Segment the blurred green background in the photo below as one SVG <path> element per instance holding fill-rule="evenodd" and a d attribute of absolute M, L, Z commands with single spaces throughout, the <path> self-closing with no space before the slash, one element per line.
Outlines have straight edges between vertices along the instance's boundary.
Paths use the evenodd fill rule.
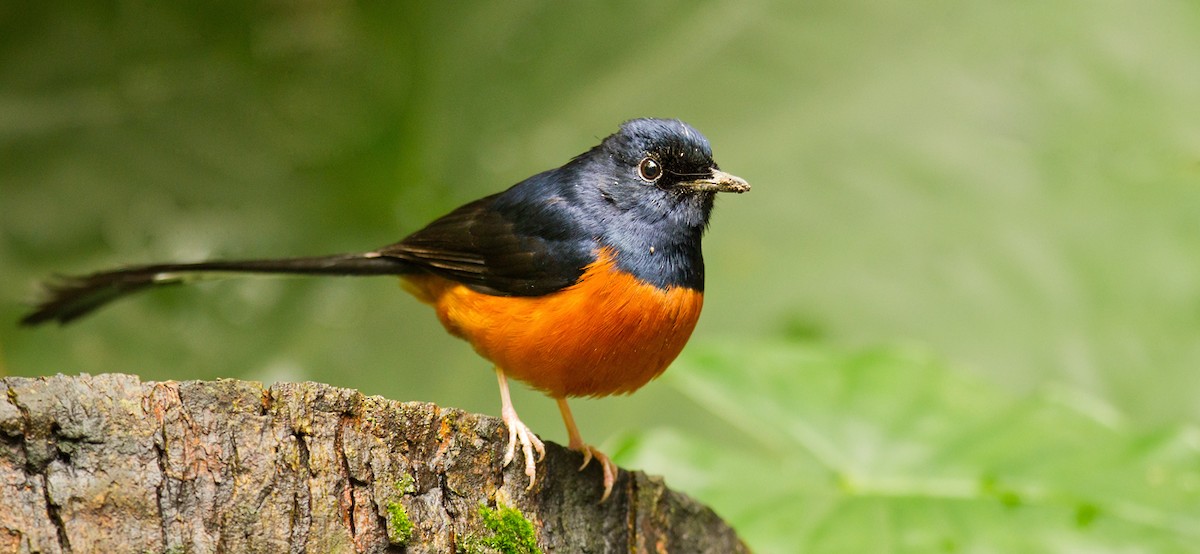
<path fill-rule="evenodd" d="M 679 117 L 708 135 L 721 167 L 751 182 L 751 194 L 721 198 L 705 245 L 709 269 L 705 314 L 684 356 L 663 379 L 628 397 L 573 402 L 584 436 L 716 507 L 759 552 L 837 551 L 1191 551 L 1200 539 L 1200 23 L 1200 4 L 1162 0 L 1139 2 L 766 1 L 640 3 L 61 2 L 0 4 L 0 317 L 0 368 L 9 375 L 129 372 L 150 379 L 318 380 L 403 400 L 423 400 L 497 415 L 499 402 L 490 368 L 392 280 L 240 280 L 158 292 L 124 302 L 67 328 L 23 329 L 14 325 L 44 277 L 129 263 L 332 253 L 387 245 L 454 207 L 570 159 L 634 116 Z M 523 389 L 514 398 L 524 420 L 551 440 L 566 442 L 553 402 Z"/>

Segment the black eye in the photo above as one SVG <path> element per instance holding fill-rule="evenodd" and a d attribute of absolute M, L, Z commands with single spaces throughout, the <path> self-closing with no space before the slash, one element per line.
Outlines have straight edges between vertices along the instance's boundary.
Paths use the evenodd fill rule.
<path fill-rule="evenodd" d="M 642 159 L 638 166 L 639 175 L 644 180 L 650 182 L 654 182 L 661 176 L 663 172 L 662 168 L 657 161 L 649 157 Z"/>

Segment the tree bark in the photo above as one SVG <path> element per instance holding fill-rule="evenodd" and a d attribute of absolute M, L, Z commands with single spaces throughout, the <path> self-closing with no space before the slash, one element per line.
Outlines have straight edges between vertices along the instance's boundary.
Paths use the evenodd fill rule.
<path fill-rule="evenodd" d="M 498 419 L 424 403 L 402 403 L 317 383 L 279 383 L 267 389 L 246 381 L 142 382 L 133 375 L 0 379 L 0 552 L 167 552 L 171 553 L 244 552 L 527 552 L 519 529 L 528 521 L 538 548 L 550 552 L 747 552 L 733 531 L 709 509 L 640 472 L 620 472 L 612 497 L 602 503 L 598 463 L 579 473 L 580 455 L 550 443 L 532 490 L 518 462 L 500 467 L 508 432 Z"/>

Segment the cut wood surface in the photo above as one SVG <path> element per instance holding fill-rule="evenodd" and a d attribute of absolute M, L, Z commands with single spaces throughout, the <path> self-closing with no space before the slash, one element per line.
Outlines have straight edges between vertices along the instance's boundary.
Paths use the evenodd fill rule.
<path fill-rule="evenodd" d="M 0 552 L 168 552 L 172 553 L 311 552 L 575 552 L 746 552 L 735 533 L 706 507 L 641 472 L 620 472 L 612 497 L 600 504 L 600 473 L 596 463 L 578 473 L 581 455 L 550 443 L 532 490 L 518 463 L 500 465 L 508 434 L 499 419 L 423 403 L 402 403 L 318 383 L 277 383 L 269 388 L 247 381 L 144 382 L 128 374 L 91 376 L 1 379 L 5 399 L 0 400 Z"/>

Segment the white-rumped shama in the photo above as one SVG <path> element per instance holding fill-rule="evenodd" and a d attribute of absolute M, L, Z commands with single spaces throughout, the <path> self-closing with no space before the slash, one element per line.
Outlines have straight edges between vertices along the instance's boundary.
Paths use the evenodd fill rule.
<path fill-rule="evenodd" d="M 565 398 L 630 393 L 662 373 L 680 352 L 695 327 L 702 305 L 705 272 L 700 243 L 717 193 L 749 191 L 746 181 L 717 169 L 706 137 L 679 120 L 637 119 L 623 123 L 617 132 L 562 166 L 531 177 L 502 192 L 466 204 L 394 244 L 365 253 L 300 258 L 157 264 L 120 268 L 62 280 L 48 285 L 48 298 L 21 321 L 28 326 L 54 320 L 63 325 L 121 296 L 159 286 L 183 283 L 202 274 L 227 272 L 326 275 L 392 275 L 401 277 L 406 290 L 434 308 L 446 331 L 469 342 L 481 356 L 494 363 L 502 398 L 502 418 L 510 434 L 503 465 L 511 463 L 518 443 L 525 458 L 525 472 L 533 486 L 536 474 L 534 451 L 543 458 L 544 444 L 519 420 L 510 400 L 507 377 L 516 378 L 556 399 L 569 434 L 569 447 L 584 454 L 583 468 L 595 456 L 603 467 L 604 499 L 610 494 L 616 475 L 615 465 L 597 449 L 583 442 Z"/>

